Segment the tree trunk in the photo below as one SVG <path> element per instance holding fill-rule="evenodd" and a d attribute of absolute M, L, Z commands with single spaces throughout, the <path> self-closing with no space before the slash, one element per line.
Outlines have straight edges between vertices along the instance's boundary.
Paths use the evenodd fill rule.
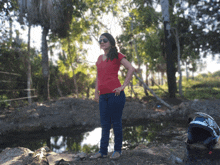
<path fill-rule="evenodd" d="M 186 63 L 186 75 L 188 81 L 189 76 L 188 67 L 187 60 Z"/>
<path fill-rule="evenodd" d="M 163 79 L 164 73 L 162 70 L 161 75 L 161 85 L 165 84 L 164 83 Z"/>
<path fill-rule="evenodd" d="M 9 33 L 10 39 L 10 46 L 12 46 L 12 20 L 10 20 L 9 23 L 10 29 Z"/>
<path fill-rule="evenodd" d="M 123 70 L 120 70 L 121 74 L 121 75 L 125 80 L 126 76 L 124 74 Z"/>
<path fill-rule="evenodd" d="M 142 69 L 140 69 L 140 65 L 138 66 L 139 68 L 139 75 L 142 80 L 143 78 L 142 73 Z M 142 84 L 143 83 L 139 82 L 139 86 L 142 86 Z"/>
<path fill-rule="evenodd" d="M 49 86 L 49 81 L 50 77 L 49 70 L 48 53 L 48 47 L 46 38 L 48 34 L 49 29 L 45 27 L 43 27 L 42 38 L 42 69 L 44 85 L 43 86 L 43 97 L 45 100 L 49 100 L 50 99 Z"/>
<path fill-rule="evenodd" d="M 71 63 L 71 68 L 73 72 L 73 77 L 75 89 L 75 92 L 78 99 L 78 88 L 76 76 L 74 73 L 75 68 L 74 67 Z M 70 41 L 71 43 L 69 36 L 68 39 L 68 55 L 71 56 L 71 51 L 70 50 L 71 45 Z M 71 60 L 72 63 L 76 61 Z"/>
<path fill-rule="evenodd" d="M 135 51 L 138 61 L 138 69 L 139 73 L 138 71 L 139 76 L 143 79 L 142 76 L 142 72 L 140 66 L 140 60 L 139 55 L 137 49 L 137 47 L 135 39 L 134 39 L 133 43 L 134 41 Z M 139 86 L 142 86 L 142 84 L 143 83 L 139 82 Z M 133 30 L 133 29 L 132 28 L 132 30 Z"/>
<path fill-rule="evenodd" d="M 137 57 L 138 61 L 138 70 L 139 72 L 138 73 L 141 78 L 142 78 L 142 73 L 140 69 L 140 64 L 141 66 L 140 62 L 141 64 L 140 59 L 137 49 L 137 46 L 135 38 L 133 38 L 133 42 L 135 49 L 135 53 Z M 133 34 L 133 21 L 131 21 L 131 30 Z M 133 20 L 133 16 L 134 15 L 130 14 L 131 19 Z M 142 84 L 143 83 L 139 82 L 139 86 L 142 86 Z"/>
<path fill-rule="evenodd" d="M 160 83 L 160 72 L 158 72 L 158 85 L 162 85 Z"/>
<path fill-rule="evenodd" d="M 163 19 L 164 21 L 164 28 L 166 44 L 166 49 L 167 67 L 167 78 L 168 82 L 169 96 L 171 98 L 175 98 L 175 88 L 176 84 L 175 79 L 175 75 L 174 60 L 172 51 L 171 40 L 171 34 L 170 30 L 171 30 L 170 26 L 169 13 L 169 4 L 168 0 L 161 0 L 160 3 L 161 3 Z"/>
<path fill-rule="evenodd" d="M 73 75 L 75 89 L 76 95 L 78 99 L 78 87 L 77 83 L 76 74 Z"/>
<path fill-rule="evenodd" d="M 47 138 L 46 141 L 47 146 L 50 148 L 51 148 L 51 145 L 50 138 Z"/>
<path fill-rule="evenodd" d="M 152 75 L 151 80 L 151 86 L 154 86 L 154 79 L 153 81 L 154 77 L 154 72 L 152 70 L 151 75 Z"/>
<path fill-rule="evenodd" d="M 90 89 L 89 85 L 86 92 L 87 94 L 87 98 L 91 97 L 90 96 L 89 92 L 90 94 Z"/>
<path fill-rule="evenodd" d="M 59 86 L 59 82 L 57 77 L 56 79 L 56 84 L 58 92 L 61 98 L 62 96 L 63 98 L 62 92 Z"/>
<path fill-rule="evenodd" d="M 177 79 L 175 75 L 174 78 L 174 82 L 176 82 L 172 85 L 174 85 L 173 89 L 174 87 L 175 93 L 178 93 L 177 88 Z M 176 72 L 177 71 L 173 72 L 176 73 Z M 176 71 L 176 68 L 175 69 Z"/>
<path fill-rule="evenodd" d="M 133 76 L 130 83 L 131 89 L 131 98 L 132 98 L 133 86 Z"/>
<path fill-rule="evenodd" d="M 152 77 L 152 81 L 154 82 L 154 86 L 155 84 L 159 89 L 159 90 L 163 91 L 167 96 L 169 94 L 157 84 L 153 78 Z"/>
<path fill-rule="evenodd" d="M 30 105 L 32 101 L 31 98 L 31 83 L 32 85 L 31 76 L 31 70 L 30 55 L 30 38 L 31 26 L 29 23 L 28 32 L 28 50 L 27 65 L 27 87 L 28 99 L 29 105 Z"/>
<path fill-rule="evenodd" d="M 180 48 L 179 39 L 178 30 L 179 29 L 175 28 L 175 33 L 176 31 L 175 36 L 176 42 L 178 53 L 177 55 L 178 59 L 178 70 L 180 78 L 179 79 L 179 93 L 181 97 L 183 97 L 182 86 L 182 75 L 180 63 Z"/>
<path fill-rule="evenodd" d="M 146 85 L 149 85 L 148 78 L 149 75 L 148 70 L 148 64 L 146 64 Z"/>
<path fill-rule="evenodd" d="M 131 88 L 131 96 L 130 96 L 132 99 L 132 95 L 134 92 L 134 96 L 136 99 L 138 94 L 134 91 L 133 83 L 131 82 L 130 82 Z"/>

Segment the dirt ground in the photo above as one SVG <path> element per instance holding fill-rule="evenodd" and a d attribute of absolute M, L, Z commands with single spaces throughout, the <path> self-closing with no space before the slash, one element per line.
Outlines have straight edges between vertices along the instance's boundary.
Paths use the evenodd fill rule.
<path fill-rule="evenodd" d="M 44 130 L 44 131 L 49 130 L 52 128 L 65 128 L 74 125 L 85 126 L 87 125 L 100 126 L 99 117 L 98 104 L 92 100 L 69 98 L 60 98 L 62 99 L 41 103 L 34 103 L 30 106 L 11 108 L 0 110 L 0 136 L 12 132 Z M 56 164 L 89 165 L 152 165 L 168 165 L 177 163 L 188 164 L 182 162 L 186 156 L 186 149 L 185 142 L 187 135 L 187 127 L 177 126 L 171 126 L 161 131 L 161 135 L 166 135 L 174 133 L 177 135 L 172 137 L 168 141 L 160 142 L 156 140 L 146 145 L 141 144 L 134 149 L 122 150 L 122 156 L 117 160 L 110 160 L 109 158 L 112 153 L 107 156 L 109 157 L 95 160 L 90 160 L 89 158 L 92 154 L 88 154 L 85 158 L 72 162 L 61 161 Z M 154 99 L 133 100 L 129 98 L 126 98 L 126 102 L 123 114 L 123 120 L 124 124 L 129 124 L 145 119 L 152 119 L 158 116 L 159 114 L 167 120 L 174 121 L 174 116 L 167 116 L 169 109 L 161 104 L 160 102 Z M 210 115 L 219 113 L 219 100 L 214 100 L 214 102 L 206 102 L 202 101 L 198 105 L 193 103 L 191 104 L 199 110 L 204 108 L 204 106 L 210 106 Z M 181 107 L 177 107 L 183 102 L 187 103 L 189 101 L 178 99 L 163 99 L 168 103 L 180 111 Z M 199 163 L 202 164 L 207 164 L 207 163 Z M 209 162 L 209 160 L 208 164 L 213 164 Z M 185 118 L 185 116 L 181 115 Z"/>
<path fill-rule="evenodd" d="M 100 126 L 99 104 L 92 100 L 87 99 L 65 98 L 61 98 L 57 100 L 48 101 L 41 103 L 36 102 L 29 106 L 19 107 L 14 108 L 12 107 L 2 110 L 0 108 L 0 124 L 1 126 L 0 135 L 6 134 L 9 132 L 31 131 L 35 131 L 48 130 L 52 128 L 61 128 L 70 127 L 76 125 L 84 125 Z M 132 124 L 133 120 L 158 118 L 158 116 L 162 116 L 162 118 L 169 118 L 169 116 L 161 113 L 165 112 L 169 109 L 160 103 L 160 102 L 152 98 L 143 100 L 134 100 L 130 98 L 126 98 L 125 106 L 123 112 L 122 120 L 127 124 Z M 182 101 L 178 99 L 167 99 L 166 101 L 172 105 L 179 105 Z"/>
<path fill-rule="evenodd" d="M 185 128 L 181 128 L 175 129 L 172 128 L 161 131 L 161 134 L 166 134 L 166 132 L 172 132 L 179 133 L 179 136 L 174 137 L 167 142 L 163 143 L 159 142 L 155 140 L 155 141 L 147 145 L 139 144 L 135 149 L 131 150 L 123 150 L 120 158 L 116 160 L 112 160 L 109 158 L 113 152 L 109 153 L 109 154 L 107 158 L 102 158 L 95 160 L 90 160 L 89 157 L 91 154 L 83 160 L 79 160 L 71 164 L 78 165 L 160 165 L 181 164 L 186 164 L 183 162 L 185 155 L 186 157 L 186 149 L 184 141 L 185 141 L 186 137 L 186 130 Z"/>

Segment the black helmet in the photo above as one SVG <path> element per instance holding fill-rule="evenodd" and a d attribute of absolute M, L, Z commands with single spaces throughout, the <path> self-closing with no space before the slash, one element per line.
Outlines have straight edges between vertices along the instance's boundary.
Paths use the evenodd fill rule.
<path fill-rule="evenodd" d="M 188 136 L 187 143 L 190 144 L 196 143 L 200 143 L 204 145 L 211 151 L 215 145 L 218 141 L 220 137 L 220 131 L 219 127 L 212 117 L 210 115 L 200 112 L 198 112 L 194 114 L 192 119 L 189 124 L 188 131 Z"/>

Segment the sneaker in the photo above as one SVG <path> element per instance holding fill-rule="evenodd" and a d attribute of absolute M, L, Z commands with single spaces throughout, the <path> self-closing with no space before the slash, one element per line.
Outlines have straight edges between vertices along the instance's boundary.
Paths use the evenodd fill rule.
<path fill-rule="evenodd" d="M 122 154 L 117 151 L 114 151 L 114 152 L 110 158 L 111 159 L 118 159 L 121 155 Z"/>
<path fill-rule="evenodd" d="M 103 154 L 99 152 L 94 155 L 89 158 L 91 159 L 103 158 L 107 157 L 107 155 L 103 155 Z"/>

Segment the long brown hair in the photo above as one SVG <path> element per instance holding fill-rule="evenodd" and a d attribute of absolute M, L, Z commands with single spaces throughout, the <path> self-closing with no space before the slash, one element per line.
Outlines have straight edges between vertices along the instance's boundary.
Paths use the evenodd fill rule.
<path fill-rule="evenodd" d="M 118 58 L 118 51 L 116 46 L 115 45 L 115 40 L 111 34 L 107 33 L 103 33 L 101 36 L 103 35 L 104 36 L 108 39 L 111 45 L 111 47 L 107 55 L 107 63 L 109 58 L 111 61 L 115 58 L 119 59 Z"/>

